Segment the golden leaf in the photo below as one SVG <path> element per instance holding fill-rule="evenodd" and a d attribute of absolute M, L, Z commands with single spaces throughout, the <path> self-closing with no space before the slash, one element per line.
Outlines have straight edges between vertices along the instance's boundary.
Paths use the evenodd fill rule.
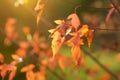
<path fill-rule="evenodd" d="M 60 48 L 64 41 L 64 40 L 61 36 L 60 32 L 56 31 L 53 36 L 52 45 L 53 57 L 58 53 Z"/>
<path fill-rule="evenodd" d="M 54 22 L 59 25 L 60 24 L 65 21 L 61 20 L 55 20 Z"/>

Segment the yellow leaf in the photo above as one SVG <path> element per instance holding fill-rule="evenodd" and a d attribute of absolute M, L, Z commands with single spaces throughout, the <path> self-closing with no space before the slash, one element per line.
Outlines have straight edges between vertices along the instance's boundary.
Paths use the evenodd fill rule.
<path fill-rule="evenodd" d="M 58 53 L 60 48 L 64 41 L 64 40 L 61 36 L 60 32 L 56 31 L 54 34 L 53 40 L 52 41 L 52 45 L 53 57 Z"/>
<path fill-rule="evenodd" d="M 82 33 L 81 34 L 81 36 L 83 36 L 87 33 L 88 29 L 88 25 L 83 25 L 82 27 L 78 32 Z"/>
<path fill-rule="evenodd" d="M 52 29 L 48 30 L 48 32 L 52 33 L 56 30 L 55 29 Z"/>
<path fill-rule="evenodd" d="M 55 20 L 54 22 L 59 25 L 60 24 L 65 21 L 61 20 Z"/>

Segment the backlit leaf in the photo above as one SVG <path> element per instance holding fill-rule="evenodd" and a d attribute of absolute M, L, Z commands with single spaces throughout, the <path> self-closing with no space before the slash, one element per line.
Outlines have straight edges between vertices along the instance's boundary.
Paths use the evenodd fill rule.
<path fill-rule="evenodd" d="M 89 30 L 87 33 L 87 37 L 86 35 L 88 43 L 88 47 L 90 47 L 91 43 L 92 43 L 94 30 Z"/>
<path fill-rule="evenodd" d="M 77 30 L 80 25 L 80 20 L 76 13 L 72 13 L 74 14 L 70 14 L 67 18 L 67 19 L 71 19 L 71 23 L 73 27 Z"/>
<path fill-rule="evenodd" d="M 60 24 L 64 21 L 62 20 L 55 20 L 54 22 L 57 24 Z"/>
<path fill-rule="evenodd" d="M 80 66 L 81 62 L 82 56 L 79 45 L 75 45 L 77 46 L 73 46 L 71 51 L 75 62 L 77 66 Z"/>

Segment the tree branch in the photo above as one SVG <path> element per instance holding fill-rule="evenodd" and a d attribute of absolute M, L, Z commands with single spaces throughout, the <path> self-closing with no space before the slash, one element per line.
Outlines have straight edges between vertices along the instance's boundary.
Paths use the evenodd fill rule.
<path fill-rule="evenodd" d="M 111 3 L 118 12 L 120 13 L 120 8 L 117 0 L 110 0 Z"/>
<path fill-rule="evenodd" d="M 98 60 L 97 58 L 96 58 L 88 51 L 83 47 L 80 48 L 84 51 L 85 55 L 86 54 L 95 62 L 103 69 L 108 73 L 114 78 L 117 80 L 118 80 L 118 76 L 108 69 L 99 61 Z"/>
<path fill-rule="evenodd" d="M 96 10 L 99 9 L 103 10 L 106 9 L 104 10 L 108 9 L 108 10 L 112 8 L 115 8 L 113 7 L 100 7 L 100 8 L 89 6 L 83 6 L 80 4 L 76 6 L 74 11 L 76 14 L 77 9 L 80 8 L 85 8 L 96 9 Z"/>
<path fill-rule="evenodd" d="M 109 29 L 106 28 L 102 29 L 104 28 L 94 27 L 89 27 L 89 29 L 100 30 L 112 31 L 120 31 L 120 29 L 111 29 L 107 28 Z"/>

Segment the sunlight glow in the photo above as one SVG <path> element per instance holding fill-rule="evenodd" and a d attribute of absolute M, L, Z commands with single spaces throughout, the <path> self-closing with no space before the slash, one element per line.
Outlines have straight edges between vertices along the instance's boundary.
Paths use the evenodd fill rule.
<path fill-rule="evenodd" d="M 16 0 L 16 2 L 14 4 L 15 7 L 19 7 L 17 6 L 22 5 L 28 2 L 28 0 Z"/>
<path fill-rule="evenodd" d="M 19 58 L 19 62 L 22 62 L 24 60 L 21 58 Z"/>

